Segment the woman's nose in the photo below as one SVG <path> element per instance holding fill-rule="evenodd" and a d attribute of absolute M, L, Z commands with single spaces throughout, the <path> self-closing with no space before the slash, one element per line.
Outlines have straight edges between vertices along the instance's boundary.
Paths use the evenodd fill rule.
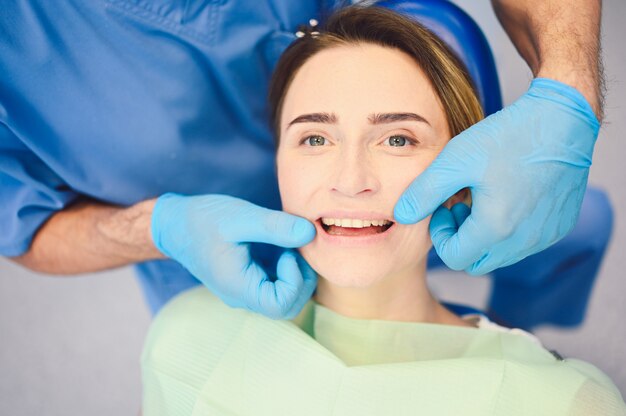
<path fill-rule="evenodd" d="M 366 149 L 351 149 L 345 148 L 339 154 L 335 164 L 334 174 L 331 182 L 332 190 L 346 196 L 353 197 L 377 192 L 380 186 L 375 170 L 374 162 L 368 153 Z"/>

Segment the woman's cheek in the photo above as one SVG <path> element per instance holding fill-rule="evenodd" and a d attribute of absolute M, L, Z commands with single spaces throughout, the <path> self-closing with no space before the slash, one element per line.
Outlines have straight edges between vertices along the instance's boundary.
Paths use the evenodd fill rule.
<path fill-rule="evenodd" d="M 309 192 L 310 182 L 306 179 L 308 175 L 306 169 L 296 156 L 292 157 L 286 156 L 278 159 L 278 164 L 278 180 L 283 210 L 290 213 L 303 216 L 307 213 L 305 211 L 307 195 Z"/>
<path fill-rule="evenodd" d="M 429 233 L 429 228 L 430 216 L 415 224 L 407 225 L 400 225 L 401 227 L 405 227 L 403 234 L 403 238 L 400 238 L 397 245 L 400 251 L 398 254 L 399 259 L 410 259 L 409 264 L 421 259 L 416 258 L 416 253 L 421 253 L 425 258 L 432 245 Z"/>
<path fill-rule="evenodd" d="M 392 196 L 393 202 L 397 202 L 402 194 L 408 187 L 426 168 L 434 158 L 426 157 L 423 154 L 418 156 L 409 158 L 389 158 L 380 170 L 382 176 L 381 180 L 386 194 Z"/>
<path fill-rule="evenodd" d="M 291 197 L 291 190 L 292 186 L 290 182 L 289 176 L 287 174 L 290 168 L 287 158 L 283 151 L 279 147 L 276 160 L 277 176 L 279 191 L 280 196 L 283 210 L 289 212 L 289 209 Z"/>

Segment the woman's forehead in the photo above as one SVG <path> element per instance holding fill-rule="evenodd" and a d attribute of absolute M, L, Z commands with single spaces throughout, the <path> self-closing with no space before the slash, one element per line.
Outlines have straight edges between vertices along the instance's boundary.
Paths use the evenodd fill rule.
<path fill-rule="evenodd" d="M 348 118 L 366 118 L 373 113 L 400 112 L 415 112 L 428 119 L 435 128 L 445 122 L 445 114 L 438 98 L 428 78 L 416 62 L 408 55 L 400 50 L 371 44 L 339 46 L 324 50 L 311 57 L 297 72 L 286 94 L 281 118 L 283 131 L 289 121 L 302 114 L 320 112 L 331 112 L 336 114 L 340 120 Z"/>

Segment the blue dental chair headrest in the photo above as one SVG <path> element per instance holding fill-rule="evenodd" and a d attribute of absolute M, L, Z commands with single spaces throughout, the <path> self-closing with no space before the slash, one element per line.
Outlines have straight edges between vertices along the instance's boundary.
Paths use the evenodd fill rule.
<path fill-rule="evenodd" d="M 502 98 L 494 59 L 486 39 L 481 30 L 471 17 L 456 5 L 446 0 L 388 0 L 376 3 L 376 5 L 394 10 L 418 21 L 444 40 L 463 62 L 467 68 L 473 80 L 486 116 L 502 109 Z"/>

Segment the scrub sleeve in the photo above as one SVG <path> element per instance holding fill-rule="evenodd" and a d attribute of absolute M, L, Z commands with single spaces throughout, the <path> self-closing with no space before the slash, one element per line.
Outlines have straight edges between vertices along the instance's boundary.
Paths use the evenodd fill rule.
<path fill-rule="evenodd" d="M 335 5 L 326 0 L 208 0 L 204 1 L 166 0 L 101 0 L 89 2 L 38 2 L 16 1 L 3 3 L 0 22 L 0 256 L 17 256 L 27 251 L 35 233 L 50 216 L 82 197 L 125 207 L 170 191 L 190 195 L 213 193 L 226 194 L 269 208 L 280 208 L 274 165 L 275 149 L 267 113 L 266 97 L 269 79 L 279 55 L 294 40 L 297 27 L 313 18 L 318 19 Z M 137 265 L 140 282 L 153 313 L 178 292 L 200 283 L 175 261 L 159 260 Z"/>

